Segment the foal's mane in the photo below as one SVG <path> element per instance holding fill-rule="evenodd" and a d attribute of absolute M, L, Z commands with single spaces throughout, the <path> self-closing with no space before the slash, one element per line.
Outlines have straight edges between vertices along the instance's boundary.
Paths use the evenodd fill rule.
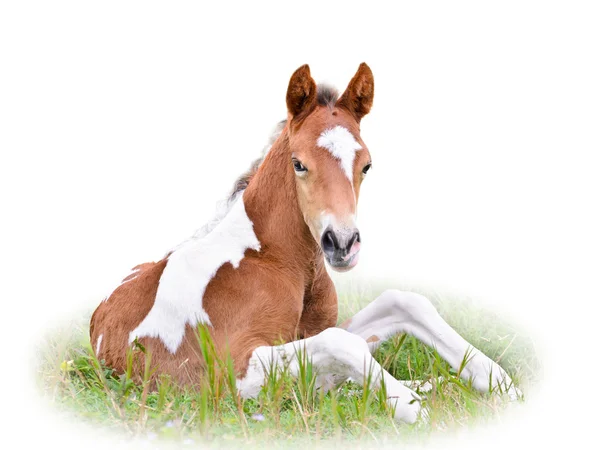
<path fill-rule="evenodd" d="M 227 214 L 242 192 L 246 189 L 262 163 L 266 155 L 285 127 L 287 120 L 282 120 L 277 124 L 270 137 L 268 143 L 264 148 L 261 156 L 252 163 L 248 171 L 242 174 L 234 183 L 233 189 L 228 197 L 224 200 L 218 203 L 217 210 L 215 217 L 201 228 L 196 231 L 193 236 L 176 247 L 172 251 L 191 240 L 200 239 L 210 233 Z M 317 101 L 318 105 L 333 108 L 339 97 L 339 93 L 334 87 L 324 84 L 317 85 Z"/>

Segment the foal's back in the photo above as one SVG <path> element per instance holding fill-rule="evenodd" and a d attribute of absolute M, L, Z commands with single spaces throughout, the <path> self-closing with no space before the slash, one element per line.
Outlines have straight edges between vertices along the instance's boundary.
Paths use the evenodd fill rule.
<path fill-rule="evenodd" d="M 192 385 L 198 383 L 205 366 L 198 341 L 197 326 L 201 322 L 210 325 L 209 329 L 218 353 L 224 356 L 226 351 L 231 353 L 237 373 L 244 373 L 252 350 L 266 342 L 294 340 L 303 307 L 303 284 L 300 277 L 294 281 L 260 259 L 255 251 L 249 249 L 236 267 L 229 263 L 222 264 L 208 282 L 201 298 L 193 312 L 201 320 L 183 323 L 182 339 L 175 346 L 168 336 L 179 332 L 182 322 L 174 319 L 180 312 L 156 314 L 161 284 L 169 283 L 167 275 L 168 268 L 172 254 L 159 261 L 141 264 L 100 304 L 92 316 L 90 326 L 90 340 L 97 357 L 120 374 L 127 369 L 127 354 L 135 339 L 146 349 L 146 355 L 150 355 L 155 374 L 167 374 L 181 384 Z M 132 364 L 134 374 L 142 374 L 144 362 L 138 353 Z M 180 291 L 169 290 L 170 302 L 186 294 L 186 287 L 182 285 Z M 153 329 L 145 333 L 140 332 L 154 313 Z"/>

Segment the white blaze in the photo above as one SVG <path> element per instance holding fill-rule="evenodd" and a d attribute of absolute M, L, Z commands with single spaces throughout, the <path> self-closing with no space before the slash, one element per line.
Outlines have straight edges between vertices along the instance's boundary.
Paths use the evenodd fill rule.
<path fill-rule="evenodd" d="M 334 128 L 328 129 L 321 133 L 317 141 L 317 145 L 326 149 L 339 161 L 342 168 L 348 179 L 353 182 L 353 168 L 356 151 L 362 149 L 361 145 L 357 142 L 353 135 L 344 127 L 338 125 Z"/>
<path fill-rule="evenodd" d="M 246 249 L 260 250 L 260 244 L 253 230 L 253 224 L 247 216 L 242 196 L 240 196 L 226 216 L 206 235 L 186 241 L 170 255 L 160 280 L 154 305 L 143 321 L 129 335 L 130 344 L 137 337 L 159 337 L 171 353 L 175 353 L 182 342 L 187 323 L 194 327 L 199 323 L 211 324 L 202 302 L 206 287 L 217 271 L 223 264 L 230 262 L 234 268 L 238 268 Z"/>

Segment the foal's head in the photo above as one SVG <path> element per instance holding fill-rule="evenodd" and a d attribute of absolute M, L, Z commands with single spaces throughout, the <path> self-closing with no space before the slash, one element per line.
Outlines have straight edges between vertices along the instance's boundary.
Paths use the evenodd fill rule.
<path fill-rule="evenodd" d="M 290 154 L 290 166 L 294 171 L 300 209 L 314 238 L 321 247 L 329 266 L 338 271 L 348 271 L 357 264 L 361 238 L 356 223 L 356 209 L 361 184 L 371 166 L 371 156 L 360 136 L 360 119 L 369 112 L 373 102 L 374 82 L 370 68 L 363 62 L 340 98 L 330 91 L 319 92 L 307 65 L 302 66 L 292 75 L 287 92 Z"/>

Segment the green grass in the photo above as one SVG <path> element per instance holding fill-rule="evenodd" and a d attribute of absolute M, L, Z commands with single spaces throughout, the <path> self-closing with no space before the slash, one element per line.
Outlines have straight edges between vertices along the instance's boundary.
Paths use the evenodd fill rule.
<path fill-rule="evenodd" d="M 427 394 L 428 422 L 420 421 L 413 425 L 398 424 L 391 419 L 391 412 L 379 398 L 385 394 L 381 390 L 373 392 L 355 383 L 348 383 L 326 394 L 315 388 L 315 372 L 304 352 L 299 353 L 300 375 L 295 381 L 286 372 L 270 371 L 258 399 L 243 400 L 236 394 L 232 360 L 217 360 L 207 331 L 199 327 L 199 337 L 203 355 L 210 368 L 199 390 L 195 391 L 174 386 L 167 377 L 160 377 L 155 390 L 147 381 L 135 383 L 129 374 L 116 375 L 94 357 L 89 341 L 86 315 L 68 326 L 50 333 L 38 349 L 39 388 L 54 406 L 95 426 L 102 426 L 135 438 L 160 443 L 201 443 L 213 447 L 231 446 L 260 447 L 311 447 L 340 444 L 373 447 L 398 441 L 423 441 L 434 435 L 453 432 L 481 421 L 492 420 L 512 405 L 504 396 L 476 393 L 433 351 L 410 336 L 399 335 L 384 343 L 374 357 L 397 379 L 433 381 L 434 389 Z M 527 398 L 528 389 L 538 380 L 540 366 L 532 340 L 502 318 L 472 301 L 429 292 L 419 291 L 431 299 L 447 322 L 470 342 L 504 367 Z M 353 286 L 341 289 L 339 323 L 360 310 L 383 289 Z M 145 380 L 151 376 L 151 357 L 141 345 L 136 345 L 130 355 L 131 359 L 140 357 L 146 361 Z"/>

